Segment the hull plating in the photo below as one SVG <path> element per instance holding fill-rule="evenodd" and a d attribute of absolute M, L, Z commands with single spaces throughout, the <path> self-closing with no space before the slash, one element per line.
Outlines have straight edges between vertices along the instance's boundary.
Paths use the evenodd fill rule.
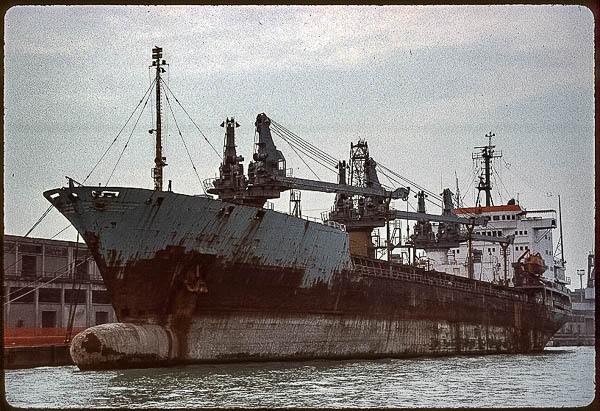
<path fill-rule="evenodd" d="M 466 353 L 522 352 L 540 350 L 565 321 L 568 311 L 532 292 L 524 292 L 440 273 L 350 256 L 347 232 L 272 211 L 225 203 L 217 200 L 140 189 L 79 187 L 70 189 L 52 190 L 44 194 L 73 224 L 83 236 L 101 271 L 119 321 L 126 323 L 94 327 L 73 342 L 71 350 L 75 361 L 82 368 L 142 366 L 179 362 L 227 361 L 432 355 Z"/>

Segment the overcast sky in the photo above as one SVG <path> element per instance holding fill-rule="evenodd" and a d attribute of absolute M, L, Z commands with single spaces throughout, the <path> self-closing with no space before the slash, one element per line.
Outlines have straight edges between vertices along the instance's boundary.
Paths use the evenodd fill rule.
<path fill-rule="evenodd" d="M 348 159 L 350 143 L 365 137 L 375 160 L 430 190 L 441 193 L 441 186 L 456 189 L 455 172 L 467 205 L 473 205 L 473 149 L 486 143 L 485 133 L 495 132 L 494 143 L 504 156 L 496 161 L 493 197 L 496 205 L 515 197 L 526 210 L 556 208 L 561 195 L 567 273 L 578 288 L 577 269 L 587 268 L 587 253 L 593 249 L 594 211 L 594 141 L 593 16 L 587 8 L 576 6 L 489 6 L 271 7 L 21 6 L 9 9 L 5 17 L 4 161 L 5 233 L 23 236 L 49 206 L 41 192 L 66 184 L 65 175 L 81 182 L 113 141 L 150 85 L 151 48 L 161 46 L 168 65 L 166 76 L 169 87 L 211 143 L 221 152 L 224 130 L 218 126 L 227 117 L 234 116 L 241 126 L 236 130 L 238 152 L 251 159 L 255 117 L 261 111 L 336 158 Z M 153 145 L 151 109 L 148 105 L 133 129 L 138 112 L 87 182 L 105 184 L 130 134 L 131 138 L 111 180 L 110 184 L 152 188 Z M 174 191 L 191 194 L 202 192 L 171 116 L 168 112 L 165 179 L 172 179 Z M 220 160 L 180 108 L 172 101 L 176 119 L 201 178 L 215 177 Z M 332 195 L 303 192 L 303 213 L 317 217 L 332 206 Z M 51 238 L 69 223 L 54 209 L 30 236 Z M 276 140 L 295 176 L 311 178 L 312 174 L 284 141 Z M 323 180 L 335 181 L 335 174 L 309 162 Z M 288 194 L 284 192 L 275 209 L 288 210 Z M 76 232 L 70 228 L 56 238 L 75 240 Z M 432 205 L 428 212 L 441 212 Z"/>

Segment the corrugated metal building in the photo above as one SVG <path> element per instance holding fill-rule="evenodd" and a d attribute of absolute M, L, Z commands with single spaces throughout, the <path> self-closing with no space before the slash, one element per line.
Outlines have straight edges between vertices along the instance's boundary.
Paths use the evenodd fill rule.
<path fill-rule="evenodd" d="M 98 324 L 117 321 L 109 297 L 98 269 L 84 243 L 5 235 L 3 263 L 4 269 L 3 285 L 4 299 L 4 328 L 58 328 L 67 327 L 70 310 L 75 310 L 74 327 L 88 327 Z"/>

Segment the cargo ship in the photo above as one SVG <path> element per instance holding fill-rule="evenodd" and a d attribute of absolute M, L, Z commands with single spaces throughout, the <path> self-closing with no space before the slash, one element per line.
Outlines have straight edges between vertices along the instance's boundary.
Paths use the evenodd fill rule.
<path fill-rule="evenodd" d="M 419 210 L 413 214 L 392 209 L 391 200 L 407 200 L 410 188 L 387 189 L 378 182 L 376 165 L 364 140 L 351 145 L 350 165 L 339 161 L 337 183 L 292 177 L 286 172 L 284 155 L 275 145 L 270 131 L 276 123 L 263 113 L 257 115 L 255 152 L 245 175 L 242 156 L 236 154 L 234 118 L 224 120 L 225 142 L 218 178 L 206 182 L 208 195 L 186 195 L 163 189 L 163 169 L 167 160 L 162 155 L 161 128 L 162 48 L 153 48 L 153 64 L 156 68 L 156 153 L 153 171 L 154 189 L 82 185 L 69 178 L 67 186 L 46 191 L 43 195 L 68 219 L 84 239 L 104 279 L 118 322 L 91 327 L 74 337 L 69 352 L 80 370 L 149 367 L 193 363 L 403 357 L 430 355 L 521 353 L 540 351 L 569 317 L 570 299 L 562 284 L 543 278 L 539 257 L 522 255 L 514 264 L 511 284 L 481 281 L 473 275 L 474 258 L 468 257 L 468 276 L 455 275 L 412 262 L 396 261 L 392 241 L 386 241 L 387 259 L 379 259 L 371 235 L 375 227 L 385 227 L 390 240 L 390 221 L 401 218 L 417 221 L 411 241 L 413 248 L 439 250 L 466 241 L 471 246 L 481 235 L 472 231 L 489 220 L 477 214 L 457 213 L 449 190 L 444 191 L 442 215 L 427 214 L 421 204 L 425 194 L 419 192 Z M 268 199 L 278 198 L 282 192 L 294 189 L 336 193 L 334 205 L 322 222 L 310 221 L 296 213 L 286 214 L 266 207 Z M 494 238 L 503 244 L 512 243 L 511 235 Z M 431 222 L 438 222 L 437 234 L 432 231 Z"/>

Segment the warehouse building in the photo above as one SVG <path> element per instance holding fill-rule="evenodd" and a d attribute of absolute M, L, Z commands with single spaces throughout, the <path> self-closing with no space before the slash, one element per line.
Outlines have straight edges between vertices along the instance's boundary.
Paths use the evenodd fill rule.
<path fill-rule="evenodd" d="M 3 264 L 4 268 L 3 286 L 4 298 L 4 328 L 64 328 L 68 326 L 69 312 L 74 313 L 73 327 L 82 328 L 104 323 L 117 321 L 109 297 L 97 267 L 84 243 L 5 235 Z"/>

